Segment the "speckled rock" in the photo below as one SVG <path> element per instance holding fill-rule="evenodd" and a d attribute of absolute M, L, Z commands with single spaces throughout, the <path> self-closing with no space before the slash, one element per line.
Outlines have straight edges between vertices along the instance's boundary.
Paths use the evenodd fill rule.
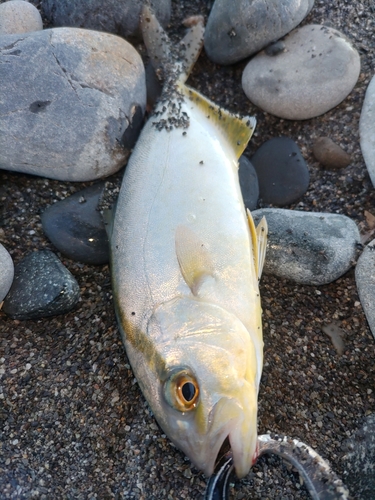
<path fill-rule="evenodd" d="M 310 11 L 315 0 L 256 0 L 241 0 L 234 3 L 230 0 L 216 0 L 209 15 L 205 35 L 205 49 L 210 59 L 219 64 L 231 64 L 247 57 L 257 52 L 272 42 L 285 35 L 299 24 Z"/>
<path fill-rule="evenodd" d="M 139 131 L 146 103 L 144 67 L 140 56 L 131 45 L 119 37 L 104 33 L 72 28 L 56 28 L 23 35 L 7 35 L 0 37 L 1 90 L 4 97 L 0 103 L 0 168 L 69 181 L 86 181 L 110 175 L 123 166 L 134 142 L 135 131 Z"/>
<path fill-rule="evenodd" d="M 239 160 L 239 180 L 242 194 L 245 206 L 247 208 L 250 210 L 255 210 L 257 206 L 258 202 L 259 194 L 259 185 L 256 171 L 255 171 L 254 167 L 248 158 L 244 155 L 242 155 Z"/>
<path fill-rule="evenodd" d="M 350 163 L 351 159 L 349 154 L 347 153 L 338 145 L 328 137 L 318 137 L 314 142 L 313 146 L 312 151 L 315 157 L 322 165 L 328 169 L 336 170 L 341 169 L 347 167 Z"/>
<path fill-rule="evenodd" d="M 302 284 L 321 285 L 329 283 L 337 279 L 348 271 L 353 264 L 356 254 L 357 245 L 361 242 L 357 225 L 348 217 L 337 214 L 305 212 L 277 209 L 262 209 L 252 212 L 256 225 L 264 215 L 267 220 L 269 230 L 267 251 L 264 272 L 273 275 L 288 279 Z"/>
<path fill-rule="evenodd" d="M 285 50 L 271 56 L 264 51 L 253 58 L 245 68 L 242 79 L 242 85 L 245 93 L 251 101 L 265 111 L 282 118 L 293 120 L 300 120 L 307 119 L 321 115 L 339 104 L 350 93 L 357 81 L 360 70 L 360 58 L 357 51 L 343 34 L 334 29 L 319 25 L 307 25 L 290 33 L 284 40 Z"/>
<path fill-rule="evenodd" d="M 52 205 L 45 210 L 41 216 L 43 229 L 47 236 L 57 249 L 70 258 L 84 263 L 98 265 L 108 263 L 109 259 L 109 247 L 107 235 L 103 221 L 97 208 L 104 188 L 104 183 L 99 183 L 95 185 L 78 192 Z"/>
<path fill-rule="evenodd" d="M 124 37 L 136 37 L 140 36 L 139 23 L 139 18 L 143 0 L 44 0 L 42 4 L 43 12 L 47 19 L 55 26 L 71 26 L 98 30 L 120 35 Z M 171 12 L 171 0 L 151 0 L 150 3 L 160 23 L 164 26 L 168 24 Z"/>
<path fill-rule="evenodd" d="M 350 492 L 353 496 L 359 493 L 360 497 L 354 497 L 363 500 L 373 500 L 375 489 L 375 415 L 374 413 L 367 416 L 361 426 L 354 435 L 349 438 L 344 444 L 347 451 L 342 459 L 345 464 L 345 471 L 343 479 L 348 487 Z"/>
<path fill-rule="evenodd" d="M 12 284 L 14 275 L 14 268 L 13 261 L 10 255 L 3 245 L 0 243 L 0 304 L 7 294 Z"/>
<path fill-rule="evenodd" d="M 369 85 L 366 91 L 365 98 L 361 112 L 359 128 L 360 134 L 360 142 L 362 153 L 373 185 L 375 188 L 375 133 L 374 129 L 375 119 L 375 75 L 371 80 Z"/>
<path fill-rule="evenodd" d="M 14 281 L 3 305 L 3 310 L 6 314 L 15 319 L 37 319 L 66 313 L 76 305 L 80 294 L 78 283 L 69 271 L 60 261 L 52 251 L 44 250 L 37 252 L 33 252 L 29 254 L 15 266 Z"/>
<path fill-rule="evenodd" d="M 355 271 L 355 276 L 357 288 L 360 300 L 368 322 L 369 326 L 375 339 L 375 261 L 375 240 L 372 240 L 366 247 L 358 260 Z"/>
<path fill-rule="evenodd" d="M 285 137 L 273 138 L 263 143 L 252 157 L 251 161 L 256 171 L 259 184 L 259 196 L 262 202 L 280 206 L 284 206 L 294 202 L 303 196 L 307 190 L 309 183 L 309 170 L 297 144 L 292 139 Z"/>
<path fill-rule="evenodd" d="M 42 30 L 43 28 L 43 24 L 41 16 L 37 8 L 29 2 L 21 0 L 13 0 L 0 4 L 0 35 L 13 34 L 19 34 Z"/>

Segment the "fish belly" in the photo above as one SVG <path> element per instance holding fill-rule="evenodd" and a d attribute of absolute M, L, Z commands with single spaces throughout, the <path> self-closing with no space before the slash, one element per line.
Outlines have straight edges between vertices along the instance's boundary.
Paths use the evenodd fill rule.
<path fill-rule="evenodd" d="M 126 169 L 117 206 L 111 243 L 112 251 L 112 271 L 117 307 L 129 327 L 145 332 L 148 320 L 155 307 L 180 295 L 192 294 L 181 274 L 175 248 L 176 227 L 185 226 L 195 233 L 208 250 L 213 264 L 215 279 L 205 299 L 222 307 L 237 316 L 249 330 L 257 330 L 260 319 L 254 312 L 259 304 L 258 284 L 255 275 L 253 257 L 248 225 L 238 181 L 238 167 L 234 152 L 219 129 L 189 102 L 185 107 L 191 123 L 187 129 L 157 130 L 151 117 L 144 128 Z M 257 341 L 261 351 L 261 337 Z"/>

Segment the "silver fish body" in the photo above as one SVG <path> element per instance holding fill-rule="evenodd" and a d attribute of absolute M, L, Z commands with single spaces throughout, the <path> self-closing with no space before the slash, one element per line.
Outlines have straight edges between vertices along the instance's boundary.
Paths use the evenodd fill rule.
<path fill-rule="evenodd" d="M 256 235 L 246 214 L 238 181 L 238 147 L 227 134 L 238 127 L 250 137 L 255 122 L 251 119 L 240 119 L 223 112 L 199 94 L 188 88 L 180 81 L 176 81 L 145 125 L 127 166 L 118 200 L 111 239 L 111 268 L 117 317 L 128 357 L 140 386 L 158 422 L 168 436 L 205 474 L 211 474 L 219 451 L 226 437 L 232 448 L 236 472 L 241 477 L 248 472 L 256 452 L 257 398 L 263 359 L 260 297 L 258 286 Z"/>

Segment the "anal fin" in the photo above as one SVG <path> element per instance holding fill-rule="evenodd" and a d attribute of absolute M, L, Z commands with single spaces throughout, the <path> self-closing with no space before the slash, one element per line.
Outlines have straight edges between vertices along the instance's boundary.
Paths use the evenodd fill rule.
<path fill-rule="evenodd" d="M 267 222 L 265 217 L 262 218 L 257 227 L 256 227 L 251 213 L 247 208 L 247 216 L 250 232 L 252 242 L 255 270 L 258 280 L 260 280 L 262 273 L 265 260 L 267 243 L 268 227 Z"/>

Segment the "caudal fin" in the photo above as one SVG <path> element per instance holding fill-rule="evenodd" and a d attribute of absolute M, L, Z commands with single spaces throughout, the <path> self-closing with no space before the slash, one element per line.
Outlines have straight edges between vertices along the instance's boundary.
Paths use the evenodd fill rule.
<path fill-rule="evenodd" d="M 141 27 L 143 39 L 155 71 L 159 78 L 170 79 L 184 83 L 187 79 L 191 70 L 195 63 L 199 55 L 203 45 L 204 29 L 204 23 L 203 16 L 193 16 L 185 20 L 184 23 L 189 29 L 186 35 L 176 46 L 172 46 L 170 39 L 158 21 L 150 7 L 144 4 L 141 15 Z"/>

